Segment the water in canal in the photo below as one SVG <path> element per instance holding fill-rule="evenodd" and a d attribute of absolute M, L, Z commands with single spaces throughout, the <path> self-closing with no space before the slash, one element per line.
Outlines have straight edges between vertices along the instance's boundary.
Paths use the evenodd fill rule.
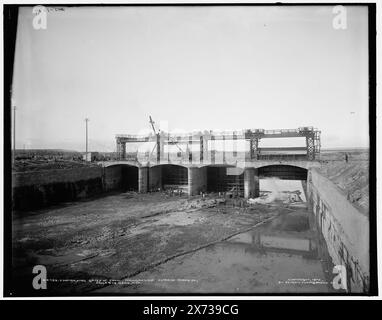
<path fill-rule="evenodd" d="M 172 293 L 176 292 L 195 293 L 324 293 L 333 292 L 331 282 L 334 276 L 332 273 L 333 267 L 324 242 L 317 230 L 313 216 L 308 211 L 306 202 L 301 202 L 284 209 L 283 213 L 272 220 L 251 230 L 209 247 L 177 258 L 136 276 L 135 280 L 142 281 L 138 284 L 125 286 L 122 291 L 153 293 Z"/>

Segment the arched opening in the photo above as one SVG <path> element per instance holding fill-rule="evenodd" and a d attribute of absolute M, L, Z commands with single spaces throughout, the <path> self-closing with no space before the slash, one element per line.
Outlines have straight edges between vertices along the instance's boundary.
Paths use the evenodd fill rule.
<path fill-rule="evenodd" d="M 307 169 L 295 166 L 287 165 L 271 165 L 258 168 L 260 196 L 267 200 L 289 202 L 306 202 L 306 183 L 308 171 Z"/>
<path fill-rule="evenodd" d="M 105 167 L 104 176 L 104 184 L 107 191 L 115 190 L 128 191 L 138 191 L 138 167 L 134 166 L 123 164 L 116 165 Z"/>
<path fill-rule="evenodd" d="M 244 197 L 244 170 L 240 168 L 236 167 L 218 166 L 206 166 L 207 186 L 207 192 L 229 192 L 236 196 Z"/>
<path fill-rule="evenodd" d="M 303 168 L 295 166 L 287 165 L 270 165 L 268 166 L 260 167 L 258 170 L 258 174 L 260 179 L 264 178 L 275 177 L 284 180 L 307 180 L 307 170 Z"/>
<path fill-rule="evenodd" d="M 137 191 L 138 189 L 138 168 L 133 166 L 126 165 L 122 165 L 121 172 L 121 177 L 122 175 L 121 182 L 121 189 L 124 191 Z"/>
<path fill-rule="evenodd" d="M 169 190 L 184 189 L 185 192 L 188 187 L 188 169 L 182 166 L 169 164 L 160 165 L 151 167 L 149 173 L 149 190 L 154 191 L 160 189 Z"/>

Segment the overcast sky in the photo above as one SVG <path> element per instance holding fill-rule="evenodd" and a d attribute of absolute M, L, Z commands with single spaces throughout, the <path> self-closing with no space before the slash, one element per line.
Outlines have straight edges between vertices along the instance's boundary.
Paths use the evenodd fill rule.
<path fill-rule="evenodd" d="M 265 129 L 294 128 L 301 126 L 313 126 L 322 130 L 322 147 L 368 147 L 368 54 L 367 7 L 347 7 L 347 29 L 335 30 L 332 25 L 333 17 L 332 6 L 286 7 L 176 7 L 102 7 L 67 8 L 63 11 L 49 11 L 46 30 L 35 30 L 32 23 L 33 15 L 31 7 L 21 9 L 17 34 L 13 96 L 17 109 L 17 148 L 62 148 L 83 151 L 85 147 L 85 117 L 89 117 L 90 150 L 111 151 L 115 148 L 114 136 L 118 133 L 137 133 L 150 130 L 149 115 L 158 123 L 168 120 L 169 130 L 261 128 Z"/>

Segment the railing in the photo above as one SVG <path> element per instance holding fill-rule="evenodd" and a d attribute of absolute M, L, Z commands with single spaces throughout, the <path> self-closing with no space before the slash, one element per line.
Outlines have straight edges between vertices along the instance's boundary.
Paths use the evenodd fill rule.
<path fill-rule="evenodd" d="M 198 164 L 199 163 L 205 163 L 224 164 L 231 163 L 238 160 L 238 158 L 230 158 L 223 161 L 220 159 L 213 160 L 209 158 L 205 158 L 202 162 L 200 159 L 189 159 L 186 155 L 178 157 L 172 153 L 169 157 L 165 156 L 160 158 L 159 163 L 189 164 L 192 163 Z M 245 160 L 244 156 L 240 161 L 310 161 L 306 154 L 284 154 L 282 155 L 258 155 L 254 158 Z M 109 159 L 116 161 L 120 160 L 144 162 L 149 161 L 153 163 L 157 163 L 156 155 L 148 155 L 143 153 L 138 156 L 128 155 L 115 159 Z M 320 161 L 319 157 L 316 155 L 312 161 Z"/>
<path fill-rule="evenodd" d="M 188 137 L 194 135 L 203 135 L 207 134 L 214 135 L 240 135 L 246 132 L 250 131 L 254 133 L 261 133 L 270 135 L 274 134 L 293 133 L 299 133 L 309 131 L 313 131 L 317 130 L 311 126 L 306 127 L 300 127 L 297 129 L 274 129 L 270 130 L 258 129 L 251 129 L 229 130 L 209 130 L 184 132 L 170 132 L 172 133 L 161 131 L 160 135 L 165 137 L 167 136 L 175 138 L 178 137 Z M 145 139 L 144 138 L 154 137 L 156 134 L 150 133 L 145 135 L 131 134 L 117 134 L 116 138 Z"/>
<path fill-rule="evenodd" d="M 124 160 L 133 161 L 138 161 L 138 159 L 137 155 L 126 155 L 124 159 Z"/>
<path fill-rule="evenodd" d="M 292 133 L 298 133 L 300 132 L 299 129 L 275 129 L 273 130 L 266 130 L 265 129 L 264 134 L 275 134 Z"/>
<path fill-rule="evenodd" d="M 306 154 L 292 154 L 286 155 L 288 154 L 285 154 L 281 155 L 258 155 L 257 159 L 254 160 L 267 161 L 287 161 L 285 160 L 292 161 L 299 161 L 303 160 L 307 161 L 308 159 Z"/>

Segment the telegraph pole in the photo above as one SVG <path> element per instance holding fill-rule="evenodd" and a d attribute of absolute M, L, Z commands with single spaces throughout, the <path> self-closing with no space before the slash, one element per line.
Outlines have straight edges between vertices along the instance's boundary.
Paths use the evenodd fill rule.
<path fill-rule="evenodd" d="M 15 159 L 16 143 L 16 106 L 14 106 L 13 109 L 14 109 L 13 112 L 13 148 L 12 161 L 14 165 Z"/>
<path fill-rule="evenodd" d="M 88 126 L 89 118 L 85 118 L 86 126 L 86 149 L 85 158 L 87 162 L 88 160 Z"/>

